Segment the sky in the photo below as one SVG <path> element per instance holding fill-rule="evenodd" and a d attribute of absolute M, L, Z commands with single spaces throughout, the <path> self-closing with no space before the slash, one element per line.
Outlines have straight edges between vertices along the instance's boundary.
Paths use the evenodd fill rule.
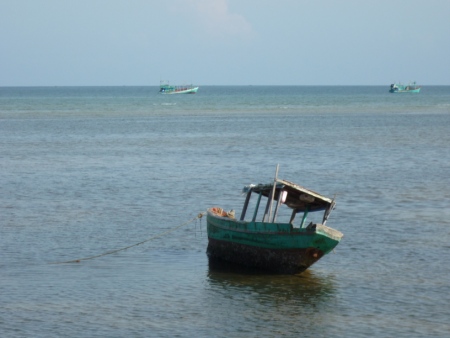
<path fill-rule="evenodd" d="M 394 82 L 416 81 L 422 85 L 450 85 L 450 0 L 189 0 L 0 0 L 0 86 L 157 86 L 161 80 L 169 80 L 173 84 L 222 85 L 389 85 Z"/>

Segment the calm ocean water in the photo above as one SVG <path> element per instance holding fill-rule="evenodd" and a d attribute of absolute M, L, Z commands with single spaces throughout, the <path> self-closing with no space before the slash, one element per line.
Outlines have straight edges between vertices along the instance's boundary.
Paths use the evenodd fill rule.
<path fill-rule="evenodd" d="M 450 188 L 450 87 L 427 86 L 417 95 L 388 94 L 388 87 L 235 87 L 205 86 L 195 95 L 158 95 L 158 87 L 108 87 L 0 88 L 0 337 L 440 337 L 450 337 Z M 205 252 L 207 244 L 205 219 L 186 223 L 210 206 L 241 210 L 243 185 L 265 183 L 273 179 L 276 164 L 280 164 L 279 176 L 330 196 L 336 195 L 337 207 L 327 224 L 343 232 L 345 237 L 335 250 L 298 277 L 261 274 L 235 267 L 210 265 Z M 130 249 L 77 263 L 51 264 L 95 256 L 146 241 Z"/>

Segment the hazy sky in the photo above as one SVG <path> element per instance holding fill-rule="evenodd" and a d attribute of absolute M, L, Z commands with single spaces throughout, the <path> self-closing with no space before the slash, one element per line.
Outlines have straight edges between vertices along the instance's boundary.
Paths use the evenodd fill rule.
<path fill-rule="evenodd" d="M 161 78 L 175 83 L 192 83 L 203 85 L 387 85 L 392 82 L 416 80 L 420 84 L 450 85 L 450 0 L 184 0 L 0 0 L 0 86 L 107 85 L 158 85 Z"/>

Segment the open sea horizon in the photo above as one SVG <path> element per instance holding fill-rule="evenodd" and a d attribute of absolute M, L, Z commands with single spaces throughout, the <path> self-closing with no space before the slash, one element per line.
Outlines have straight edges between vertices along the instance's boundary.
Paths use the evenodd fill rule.
<path fill-rule="evenodd" d="M 447 261 L 450 253 L 450 86 L 424 86 L 419 94 L 389 94 L 389 86 L 201 86 L 196 95 L 160 95 L 157 86 L 59 87 L 0 87 L 0 337 L 450 337 L 450 266 Z M 261 273 L 235 266 L 214 264 L 207 259 L 206 220 L 195 217 L 213 205 L 235 210 L 239 216 L 245 197 L 240 192 L 245 185 L 272 182 L 277 163 L 280 167 L 279 176 L 328 196 L 336 196 L 337 207 L 326 224 L 345 234 L 337 248 L 302 274 L 292 276 Z"/>

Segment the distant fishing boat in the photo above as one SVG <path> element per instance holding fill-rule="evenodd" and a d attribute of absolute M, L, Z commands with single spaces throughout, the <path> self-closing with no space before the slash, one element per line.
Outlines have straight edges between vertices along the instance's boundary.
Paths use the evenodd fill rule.
<path fill-rule="evenodd" d="M 422 87 L 417 86 L 415 81 L 407 85 L 403 85 L 399 83 L 397 85 L 396 83 L 392 84 L 391 84 L 389 92 L 392 93 L 419 93 L 421 88 Z"/>
<path fill-rule="evenodd" d="M 178 86 L 174 86 L 170 85 L 168 81 L 166 82 L 161 81 L 160 86 L 160 90 L 158 91 L 162 94 L 196 94 L 199 88 L 198 86 L 188 85 Z"/>
<path fill-rule="evenodd" d="M 210 258 L 284 274 L 294 274 L 302 272 L 334 249 L 343 237 L 342 233 L 325 225 L 329 216 L 335 205 L 335 201 L 289 181 L 278 179 L 278 165 L 273 183 L 245 186 L 246 197 L 240 218 L 236 219 L 234 210 L 227 212 L 217 206 L 207 209 L 207 226 L 208 242 L 207 253 Z M 324 212 L 321 223 L 306 222 L 308 215 L 321 211 Z M 267 198 L 262 220 L 257 220 L 258 211 L 262 197 Z M 254 211 L 250 218 L 246 219 L 247 209 L 254 194 L 257 202 L 253 201 Z M 284 223 L 276 220 L 281 214 L 287 219 Z M 299 222 L 295 225 L 295 218 L 299 213 L 303 214 Z"/>

